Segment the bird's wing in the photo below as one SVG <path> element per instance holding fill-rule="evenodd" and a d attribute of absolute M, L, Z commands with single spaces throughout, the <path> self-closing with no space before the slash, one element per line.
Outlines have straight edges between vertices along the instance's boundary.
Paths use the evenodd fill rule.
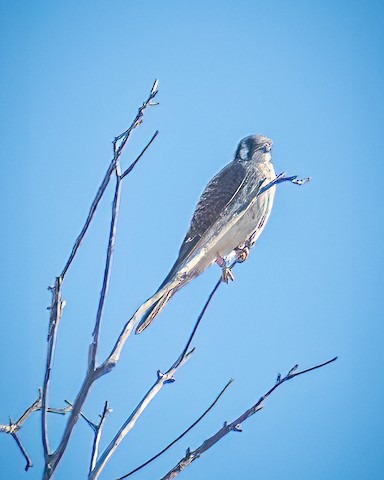
<path fill-rule="evenodd" d="M 202 194 L 197 205 L 191 221 L 190 227 L 181 246 L 178 261 L 182 261 L 192 252 L 206 232 L 213 226 L 227 206 L 229 205 L 244 184 L 247 176 L 247 172 L 243 165 L 239 162 L 234 161 L 223 168 L 208 184 Z"/>
<path fill-rule="evenodd" d="M 203 192 L 197 205 L 188 231 L 179 251 L 179 255 L 168 277 L 169 278 L 176 272 L 179 266 L 200 244 L 205 234 L 219 219 L 223 212 L 231 208 L 233 203 L 238 201 L 239 196 L 244 197 L 244 202 L 249 199 L 250 195 L 254 196 L 259 189 L 262 182 L 255 172 L 250 173 L 239 161 L 233 161 L 222 169 L 208 184 Z M 240 209 L 245 207 L 245 203 L 241 202 Z"/>
<path fill-rule="evenodd" d="M 170 281 L 178 270 L 181 264 L 197 249 L 201 246 L 204 241 L 205 235 L 224 214 L 232 209 L 233 211 L 228 219 L 230 223 L 232 215 L 236 215 L 246 209 L 249 202 L 258 192 L 265 179 L 265 175 L 256 169 L 251 172 L 244 167 L 243 164 L 237 161 L 233 161 L 222 169 L 207 185 L 200 198 L 191 221 L 190 227 L 180 248 L 179 254 L 177 259 L 171 270 L 159 288 L 159 290 Z"/>

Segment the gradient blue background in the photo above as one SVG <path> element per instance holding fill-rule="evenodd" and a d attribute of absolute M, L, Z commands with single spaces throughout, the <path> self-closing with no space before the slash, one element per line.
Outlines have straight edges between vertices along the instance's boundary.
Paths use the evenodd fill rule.
<path fill-rule="evenodd" d="M 111 140 L 128 126 L 156 77 L 160 79 L 159 107 L 151 109 L 123 157 L 124 166 L 132 161 L 156 129 L 161 130 L 158 138 L 136 170 L 124 182 L 113 276 L 102 328 L 100 360 L 107 354 L 124 321 L 159 285 L 173 263 L 198 198 L 207 181 L 231 158 L 240 138 L 251 133 L 264 133 L 274 140 L 273 158 L 277 172 L 313 176 L 313 182 L 300 189 L 290 184 L 279 187 L 270 221 L 248 261 L 235 269 L 236 283 L 220 288 L 193 343 L 197 352 L 149 407 L 106 468 L 101 478 L 112 479 L 125 473 L 162 448 L 200 415 L 231 376 L 237 380 L 208 418 L 168 453 L 134 478 L 160 478 L 184 455 L 186 446 L 194 449 L 226 421 L 234 419 L 272 386 L 278 372 L 286 373 L 296 362 L 304 369 L 339 354 L 337 363 L 286 384 L 266 402 L 264 410 L 244 424 L 244 433 L 229 435 L 182 474 L 184 479 L 380 479 L 383 471 L 383 275 L 382 270 L 384 22 L 384 7 L 381 1 L 198 1 L 192 2 L 68 1 L 1 1 L 1 257 L 1 326 L 0 423 L 17 416 L 35 399 L 42 382 L 45 358 L 49 295 L 46 288 L 62 268 L 111 156 Z M 95 421 L 107 398 L 114 410 L 106 422 L 103 446 L 155 379 L 156 369 L 166 370 L 177 357 L 220 270 L 214 267 L 178 294 L 145 335 L 129 338 L 117 369 L 96 384 L 83 410 Z M 52 406 L 62 406 L 65 398 L 73 400 L 83 378 L 103 268 L 112 193 L 109 189 L 91 230 L 65 282 L 64 293 L 67 302 L 55 358 L 51 396 Z M 19 433 L 36 466 L 26 475 L 23 460 L 11 437 L 0 435 L 0 477 L 6 479 L 41 478 L 40 417 L 36 414 Z M 86 478 L 92 435 L 85 422 L 79 422 L 55 480 Z M 55 446 L 66 419 L 50 416 L 51 438 Z"/>

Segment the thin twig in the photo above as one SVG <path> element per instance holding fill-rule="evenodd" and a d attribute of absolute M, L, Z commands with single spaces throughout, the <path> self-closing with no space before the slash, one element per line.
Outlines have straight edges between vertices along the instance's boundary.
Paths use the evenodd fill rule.
<path fill-rule="evenodd" d="M 85 222 L 83 227 L 75 242 L 70 255 L 60 275 L 63 280 L 70 266 L 76 255 L 82 241 L 91 223 L 100 201 L 103 196 L 106 189 L 109 183 L 110 179 L 115 167 L 115 158 L 113 158 L 110 163 L 94 199 L 92 203 Z"/>
<path fill-rule="evenodd" d="M 159 104 L 152 104 L 151 101 L 158 93 L 158 80 L 155 80 L 148 98 L 139 109 L 137 115 L 131 125 L 126 131 L 115 137 L 113 144 L 114 144 L 114 150 L 118 156 L 120 155 L 125 145 L 129 139 L 132 132 L 136 128 L 142 123 L 142 119 L 146 110 L 150 106 L 154 106 Z M 120 144 L 118 145 L 119 140 Z"/>
<path fill-rule="evenodd" d="M 96 362 L 96 357 L 98 345 L 101 320 L 105 303 L 105 300 L 108 289 L 111 271 L 112 260 L 115 246 L 116 239 L 117 223 L 119 211 L 121 191 L 121 178 L 120 176 L 121 172 L 119 160 L 117 158 L 116 163 L 116 183 L 112 208 L 112 213 L 110 229 L 103 281 L 100 296 L 93 335 L 93 340 L 90 347 L 89 366 L 89 370 L 94 370 Z"/>
<path fill-rule="evenodd" d="M 16 432 L 14 432 L 10 434 L 14 439 L 20 450 L 26 461 L 25 471 L 28 471 L 33 465 L 33 464 L 28 454 L 22 444 Z"/>
<path fill-rule="evenodd" d="M 25 411 L 15 423 L 11 425 L 13 431 L 18 431 L 31 414 L 41 409 L 41 389 L 39 392 L 39 396 Z"/>
<path fill-rule="evenodd" d="M 80 410 L 79 414 L 90 427 L 94 432 L 98 426 L 93 422 L 81 411 Z M 64 400 L 72 409 L 73 407 L 73 403 L 69 402 L 68 400 Z"/>
<path fill-rule="evenodd" d="M 132 163 L 121 175 L 121 179 L 122 179 L 131 172 L 138 162 L 142 157 L 146 151 L 155 139 L 159 133 L 159 131 L 157 130 L 152 137 L 140 154 Z"/>
<path fill-rule="evenodd" d="M 338 358 L 334 357 L 333 359 L 300 372 L 294 373 L 298 366 L 293 367 L 283 379 L 279 373 L 277 380 L 274 386 L 255 403 L 252 407 L 247 410 L 235 420 L 229 424 L 225 422 L 223 427 L 212 436 L 206 440 L 194 451 L 187 450 L 185 457 L 182 458 L 173 469 L 168 472 L 161 480 L 170 480 L 174 478 L 195 460 L 219 441 L 230 432 L 233 431 L 242 432 L 241 424 L 251 416 L 264 407 L 260 404 L 280 386 L 287 381 L 316 369 L 320 368 L 333 362 Z"/>
<path fill-rule="evenodd" d="M 150 104 L 151 100 L 155 97 L 158 92 L 157 88 L 158 86 L 158 81 L 156 80 L 153 85 L 150 94 L 148 98 L 139 109 L 137 114 L 130 127 L 126 131 L 119 135 L 114 140 L 114 155 L 112 159 L 90 208 L 87 218 L 83 227 L 75 242 L 73 248 L 60 276 L 64 279 L 64 277 L 76 254 L 92 220 L 101 199 L 109 183 L 111 176 L 115 169 L 116 161 L 120 155 L 132 132 L 142 122 L 142 118 L 146 109 Z M 120 139 L 124 140 L 117 149 L 117 143 Z M 136 160 L 135 165 L 145 152 L 145 150 L 140 157 Z M 154 139 L 152 139 L 146 148 L 148 148 Z M 126 176 L 129 172 L 124 172 L 123 176 Z M 153 136 L 156 137 L 158 132 Z M 130 172 L 134 166 L 133 165 Z"/>
<path fill-rule="evenodd" d="M 101 437 L 102 429 L 106 418 L 108 414 L 111 411 L 108 405 L 108 401 L 106 401 L 104 407 L 99 424 L 96 427 L 93 444 L 92 449 L 91 461 L 90 466 L 89 472 L 90 474 L 95 467 L 98 456 L 99 449 L 99 445 Z"/>
<path fill-rule="evenodd" d="M 40 395 L 37 400 L 32 403 L 20 417 L 16 422 L 6 425 L 0 423 L 0 433 L 6 433 L 10 434 L 19 431 L 24 423 L 29 417 L 33 413 L 38 411 L 42 409 L 41 396 L 41 391 Z M 55 408 L 49 407 L 47 410 L 48 413 L 52 413 L 61 415 L 65 415 L 71 411 L 70 407 L 59 408 Z"/>
<path fill-rule="evenodd" d="M 130 476 L 143 468 L 158 458 L 169 449 L 182 438 L 198 424 L 210 411 L 217 403 L 226 390 L 231 384 L 233 382 L 233 378 L 229 381 L 218 395 L 214 401 L 203 413 L 199 418 L 182 433 L 175 439 L 163 449 L 144 463 L 137 467 L 133 470 L 121 477 L 115 480 L 122 480 Z"/>
<path fill-rule="evenodd" d="M 42 392 L 40 389 L 39 396 L 25 411 L 19 418 L 17 421 L 13 422 L 11 418 L 9 424 L 7 425 L 0 424 L 0 433 L 6 433 L 11 435 L 14 439 L 19 448 L 23 455 L 26 460 L 26 465 L 25 469 L 26 471 L 33 466 L 32 462 L 26 450 L 22 444 L 17 434 L 17 433 L 31 414 L 38 411 L 42 409 Z M 47 411 L 48 413 L 52 413 L 64 415 L 70 411 L 69 406 L 64 408 L 48 408 Z"/>
<path fill-rule="evenodd" d="M 102 287 L 92 340 L 89 350 L 88 370 L 75 400 L 61 440 L 55 452 L 50 453 L 46 431 L 46 415 L 43 415 L 43 443 L 45 454 L 45 469 L 43 479 L 47 480 L 51 478 L 68 444 L 73 429 L 89 391 L 95 380 L 107 371 L 100 372 L 95 368 L 100 326 L 109 279 L 112 256 L 115 242 L 116 230 L 116 225 L 121 188 L 121 175 L 119 158 L 134 129 L 142 123 L 142 119 L 147 108 L 152 105 L 151 101 L 157 94 L 158 81 L 155 81 L 147 100 L 143 103 L 131 125 L 126 131 L 116 137 L 113 142 L 113 148 L 114 156 L 103 182 L 93 203 L 82 231 L 75 243 L 72 253 L 63 270 L 62 276 L 64 276 L 77 251 L 91 221 L 94 213 L 109 181 L 111 173 L 115 170 L 116 178 L 116 184 L 106 262 Z M 46 377 L 48 371 L 48 380 L 52 362 L 53 348 L 49 342 L 46 372 Z M 55 322 L 51 341 L 53 346 L 56 338 L 57 327 Z M 47 389 L 43 388 L 43 398 L 47 396 Z M 59 276 L 60 284 L 63 278 Z"/>
<path fill-rule="evenodd" d="M 192 332 L 184 349 L 182 353 L 175 363 L 174 366 L 178 366 L 178 362 L 180 362 L 185 355 L 188 350 L 195 335 L 198 327 L 211 301 L 216 292 L 223 281 L 222 276 L 217 282 L 213 289 L 209 295 L 207 300 L 200 314 L 199 315 Z M 231 269 L 234 265 L 233 265 L 229 268 Z"/>
<path fill-rule="evenodd" d="M 10 424 L 6 425 L 4 424 L 0 424 L 0 433 L 4 433 L 9 434 L 16 432 L 20 430 L 23 422 L 16 421 L 14 424 Z M 64 408 L 48 408 L 48 413 L 52 413 L 60 415 L 64 415 L 70 412 L 71 410 L 70 408 L 66 407 Z M 41 410 L 41 402 L 38 407 L 30 412 L 28 416 L 32 413 L 36 412 L 40 410 Z"/>

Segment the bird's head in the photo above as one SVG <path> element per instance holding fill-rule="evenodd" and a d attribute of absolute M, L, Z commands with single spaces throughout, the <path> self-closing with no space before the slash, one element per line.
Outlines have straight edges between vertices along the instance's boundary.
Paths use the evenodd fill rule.
<path fill-rule="evenodd" d="M 265 162 L 270 161 L 271 157 L 270 151 L 271 151 L 273 143 L 271 139 L 267 137 L 262 135 L 257 134 L 255 135 L 251 135 L 246 137 L 241 140 L 236 151 L 235 158 L 241 161 L 247 161 L 254 160 L 261 162 Z"/>

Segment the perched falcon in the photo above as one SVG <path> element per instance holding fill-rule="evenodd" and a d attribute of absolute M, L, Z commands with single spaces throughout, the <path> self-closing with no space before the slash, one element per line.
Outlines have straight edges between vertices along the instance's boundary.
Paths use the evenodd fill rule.
<path fill-rule="evenodd" d="M 149 325 L 175 293 L 215 262 L 223 268 L 223 280 L 233 279 L 227 260 L 228 255 L 235 252 L 238 261 L 243 261 L 248 257 L 249 248 L 253 246 L 266 225 L 272 208 L 275 192 L 275 185 L 261 193 L 261 189 L 276 179 L 271 159 L 272 140 L 262 135 L 252 135 L 245 138 L 239 143 L 234 159 L 219 172 L 207 185 L 197 205 L 187 234 L 181 246 L 177 260 L 168 275 L 155 294 L 138 309 L 131 319 L 137 327 L 135 333 L 140 333 Z"/>

